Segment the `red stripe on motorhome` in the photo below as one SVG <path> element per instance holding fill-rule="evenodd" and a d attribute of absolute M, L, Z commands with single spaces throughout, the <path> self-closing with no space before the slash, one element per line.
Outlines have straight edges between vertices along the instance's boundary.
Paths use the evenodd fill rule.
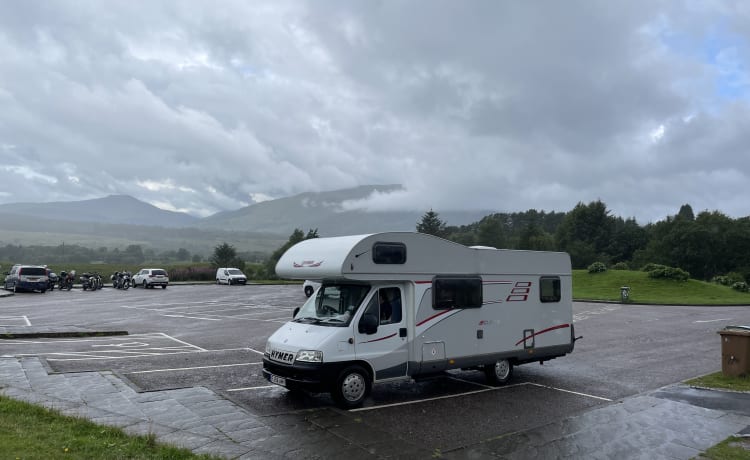
<path fill-rule="evenodd" d="M 536 332 L 530 336 L 525 337 L 520 340 L 514 344 L 517 346 L 523 342 L 532 338 L 538 335 L 555 330 L 570 327 L 570 324 L 563 324 L 555 326 Z"/>

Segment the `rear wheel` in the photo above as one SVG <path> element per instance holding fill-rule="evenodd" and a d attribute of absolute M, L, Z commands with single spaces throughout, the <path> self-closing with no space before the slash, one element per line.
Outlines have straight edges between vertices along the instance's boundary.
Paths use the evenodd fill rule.
<path fill-rule="evenodd" d="M 484 369 L 488 382 L 493 385 L 503 385 L 507 383 L 512 376 L 513 366 L 511 362 L 507 359 L 501 359 L 494 363 L 485 365 Z"/>
<path fill-rule="evenodd" d="M 167 285 L 162 285 L 162 289 L 166 289 L 167 287 Z"/>
<path fill-rule="evenodd" d="M 333 398 L 340 407 L 347 409 L 360 406 L 369 394 L 371 389 L 371 384 L 369 374 L 360 366 L 352 366 L 343 370 L 340 374 L 331 393 Z"/>

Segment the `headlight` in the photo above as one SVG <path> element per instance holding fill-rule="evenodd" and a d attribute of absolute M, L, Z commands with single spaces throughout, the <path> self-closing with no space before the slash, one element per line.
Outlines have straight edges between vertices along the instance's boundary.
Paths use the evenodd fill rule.
<path fill-rule="evenodd" d="M 270 354 L 270 346 L 268 342 L 268 340 L 265 346 L 264 356 L 269 356 Z"/>
<path fill-rule="evenodd" d="M 297 354 L 296 359 L 297 361 L 306 362 L 322 362 L 323 359 L 323 355 L 322 351 L 314 350 L 300 350 Z"/>

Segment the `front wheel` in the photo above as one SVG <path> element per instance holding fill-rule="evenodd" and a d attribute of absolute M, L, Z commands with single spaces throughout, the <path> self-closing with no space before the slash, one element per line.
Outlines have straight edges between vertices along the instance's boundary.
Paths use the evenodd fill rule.
<path fill-rule="evenodd" d="M 513 370 L 513 364 L 507 359 L 501 359 L 493 363 L 487 364 L 484 368 L 486 377 L 489 383 L 493 385 L 503 385 L 507 383 L 512 376 Z"/>
<path fill-rule="evenodd" d="M 345 409 L 354 408 L 360 406 L 371 391 L 371 384 L 369 374 L 360 366 L 351 366 L 342 371 L 337 379 L 334 387 L 331 393 L 333 398 L 339 406 Z"/>

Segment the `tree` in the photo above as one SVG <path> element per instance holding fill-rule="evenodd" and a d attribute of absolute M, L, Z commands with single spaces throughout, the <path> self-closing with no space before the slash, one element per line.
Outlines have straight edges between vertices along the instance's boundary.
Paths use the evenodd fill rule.
<path fill-rule="evenodd" d="M 214 252 L 211 258 L 211 263 L 214 268 L 225 267 L 232 266 L 232 262 L 236 260 L 237 254 L 236 249 L 231 245 L 225 242 L 214 248 Z"/>
<path fill-rule="evenodd" d="M 608 252 L 612 239 L 616 219 L 610 216 L 605 204 L 599 200 L 585 205 L 579 202 L 574 209 L 567 214 L 557 229 L 555 236 L 557 247 L 569 253 L 574 268 L 583 268 L 600 259 L 606 259 L 610 257 Z M 603 262 L 608 262 L 608 260 L 599 260 Z"/>
<path fill-rule="evenodd" d="M 417 223 L 416 229 L 418 232 L 432 235 L 440 237 L 446 237 L 446 223 L 442 221 L 437 213 L 431 209 L 423 215 L 421 222 Z"/>
<path fill-rule="evenodd" d="M 190 254 L 188 250 L 184 248 L 179 248 L 177 252 L 176 251 L 176 256 L 177 260 L 182 261 L 186 261 L 190 259 Z"/>
<path fill-rule="evenodd" d="M 497 214 L 487 216 L 480 221 L 477 232 L 476 245 L 488 246 L 498 248 L 502 248 L 506 247 L 506 241 L 504 227 L 504 220 L 501 215 Z"/>

